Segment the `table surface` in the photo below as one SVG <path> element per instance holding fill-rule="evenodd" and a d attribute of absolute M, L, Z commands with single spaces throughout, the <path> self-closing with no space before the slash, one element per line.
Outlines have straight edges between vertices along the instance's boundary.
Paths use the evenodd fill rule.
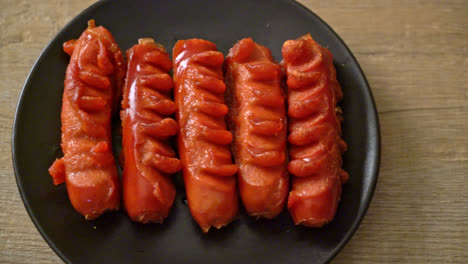
<path fill-rule="evenodd" d="M 435 1 L 394 0 L 390 1 L 359 0 L 300 0 L 303 4 L 320 16 L 343 38 L 355 55 L 368 78 L 379 112 L 382 140 L 382 154 L 380 174 L 374 197 L 366 217 L 352 239 L 332 262 L 333 264 L 346 263 L 461 263 L 468 259 L 468 191 L 467 187 L 468 157 L 468 0 Z M 0 0 L 2 8 L 0 12 L 0 218 L 0 263 L 62 263 L 36 230 L 24 207 L 18 192 L 12 167 L 10 142 L 14 112 L 22 85 L 32 65 L 44 47 L 65 24 L 94 1 L 46 0 Z"/>

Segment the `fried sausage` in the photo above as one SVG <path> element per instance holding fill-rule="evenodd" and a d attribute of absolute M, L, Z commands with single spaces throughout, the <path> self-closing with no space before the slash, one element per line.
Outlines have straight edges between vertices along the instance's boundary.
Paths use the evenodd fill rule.
<path fill-rule="evenodd" d="M 74 208 L 88 219 L 94 219 L 106 211 L 118 209 L 120 200 L 119 193 L 118 175 L 112 151 L 111 134 L 111 117 L 118 93 L 125 73 L 122 54 L 111 33 L 102 26 L 95 27 L 94 20 L 90 20 L 87 27 L 78 40 L 72 40 L 64 43 L 64 51 L 72 56 L 66 72 L 61 114 L 62 130 L 62 149 L 65 156 L 60 159 L 56 160 L 49 170 L 56 185 L 65 182 L 70 200 Z"/>
<path fill-rule="evenodd" d="M 230 51 L 225 63 L 226 73 L 226 82 L 228 89 L 227 101 L 230 110 L 229 121 L 234 138 L 232 150 L 235 160 L 239 168 L 238 181 L 240 196 L 247 213 L 252 216 L 268 218 L 274 218 L 283 210 L 289 189 L 289 176 L 287 170 L 286 136 L 287 130 L 287 124 L 283 91 L 281 85 L 281 68 L 274 60 L 268 48 L 257 44 L 250 38 L 246 38 L 239 41 Z"/>
<path fill-rule="evenodd" d="M 175 197 L 175 188 L 169 176 L 180 170 L 180 161 L 175 158 L 175 152 L 168 143 L 169 137 L 178 133 L 178 126 L 175 120 L 169 117 L 177 110 L 175 104 L 171 99 L 173 84 L 172 78 L 168 74 L 172 67 L 172 63 L 163 46 L 157 44 L 151 39 L 140 39 L 139 43 L 127 51 L 127 73 L 125 82 L 121 113 L 122 125 L 124 167 L 123 174 L 123 186 L 124 206 L 130 218 L 134 221 L 145 223 L 152 222 L 161 223 L 168 215 Z"/>
<path fill-rule="evenodd" d="M 232 135 L 226 128 L 224 116 L 228 113 L 228 109 L 224 103 L 224 93 L 226 89 L 223 76 L 222 66 L 224 59 L 223 53 L 218 52 L 214 43 L 202 39 L 178 40 L 173 50 L 175 94 L 175 100 L 177 107 L 176 117 L 181 131 L 178 136 L 178 146 L 181 162 L 188 204 L 193 217 L 205 233 L 212 227 L 219 228 L 231 222 L 238 212 L 238 201 L 235 175 L 238 169 L 232 162 L 230 147 Z"/>
<path fill-rule="evenodd" d="M 288 134 L 290 161 L 288 169 L 293 176 L 292 187 L 288 200 L 288 208 L 295 223 L 307 226 L 319 227 L 331 221 L 335 214 L 341 193 L 341 186 L 346 180 L 348 175 L 342 168 L 342 154 L 346 148 L 346 144 L 341 138 L 341 110 L 336 106 L 342 97 L 342 91 L 336 79 L 336 74 L 331 53 L 313 40 L 311 36 L 308 34 L 295 40 L 289 40 L 284 43 L 282 48 L 283 62 L 287 73 L 289 136 Z"/>

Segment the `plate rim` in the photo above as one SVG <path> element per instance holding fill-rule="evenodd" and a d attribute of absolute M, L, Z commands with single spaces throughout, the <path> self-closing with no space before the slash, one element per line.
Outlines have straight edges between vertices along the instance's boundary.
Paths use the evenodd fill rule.
<path fill-rule="evenodd" d="M 373 198 L 378 180 L 381 160 L 381 134 L 380 123 L 377 108 L 373 94 L 367 78 L 358 61 L 347 45 L 339 35 L 319 16 L 301 3 L 294 0 L 280 0 L 296 6 L 315 18 L 333 34 L 343 46 L 352 59 L 356 64 L 358 72 L 365 86 L 368 99 L 371 104 L 370 115 L 371 133 L 369 137 L 371 141 L 375 142 L 375 155 L 371 158 L 371 166 L 370 171 L 371 177 L 369 185 L 369 191 L 363 194 L 364 206 L 358 211 L 350 228 L 346 233 L 341 241 L 337 244 L 335 248 L 328 253 L 324 263 L 328 263 L 335 258 L 338 253 L 343 249 L 353 236 L 359 227 L 367 213 Z M 58 31 L 47 44 L 33 64 L 24 82 L 19 95 L 14 115 L 11 139 L 11 143 L 12 161 L 16 184 L 18 188 L 21 199 L 29 216 L 39 233 L 53 251 L 66 263 L 73 263 L 63 253 L 51 240 L 34 215 L 32 215 L 32 210 L 28 200 L 26 199 L 23 187 L 22 181 L 17 163 L 17 155 L 16 151 L 18 143 L 17 144 L 18 124 L 18 117 L 21 112 L 26 88 L 30 86 L 32 74 L 33 76 L 38 68 L 37 66 L 41 63 L 52 48 L 52 44 L 57 40 L 58 36 L 63 34 L 68 27 L 73 24 L 91 11 L 96 9 L 101 6 L 109 4 L 112 0 L 101 0 L 89 6 L 75 16 Z"/>

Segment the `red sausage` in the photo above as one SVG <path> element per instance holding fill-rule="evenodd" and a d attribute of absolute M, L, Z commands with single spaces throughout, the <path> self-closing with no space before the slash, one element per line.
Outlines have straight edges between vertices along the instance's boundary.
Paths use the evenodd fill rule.
<path fill-rule="evenodd" d="M 130 218 L 134 221 L 145 223 L 152 222 L 161 223 L 168 215 L 175 197 L 175 188 L 171 181 L 170 176 L 180 170 L 180 161 L 175 158 L 175 153 L 168 143 L 169 137 L 178 133 L 178 126 L 175 120 L 169 117 L 177 110 L 175 104 L 170 97 L 173 86 L 172 78 L 168 74 L 172 67 L 172 63 L 164 48 L 150 39 L 140 39 L 139 43 L 127 51 L 128 69 L 124 87 L 124 92 L 121 115 L 123 132 L 123 147 L 124 159 L 123 184 L 124 206 Z"/>
<path fill-rule="evenodd" d="M 342 97 L 342 91 L 336 79 L 336 74 L 331 53 L 317 43 L 308 34 L 295 40 L 287 40 L 282 47 L 283 62 L 286 68 L 288 92 L 289 144 L 290 162 L 288 166 L 289 172 L 294 176 L 292 180 L 292 188 L 288 200 L 288 208 L 295 223 L 307 226 L 319 227 L 331 221 L 335 214 L 341 193 L 341 184 L 345 182 L 348 177 L 347 173 L 342 169 L 342 154 L 346 148 L 346 144 L 341 138 L 341 110 L 337 107 L 337 103 Z"/>
<path fill-rule="evenodd" d="M 281 85 L 281 70 L 279 65 L 275 63 L 268 48 L 258 45 L 250 38 L 246 38 L 239 41 L 230 51 L 226 61 L 226 81 L 228 88 L 228 96 L 230 112 L 230 123 L 234 135 L 233 152 L 235 160 L 239 168 L 238 178 L 240 195 L 247 213 L 253 216 L 268 218 L 274 218 L 283 210 L 289 189 L 289 178 L 287 170 L 286 135 L 287 129 L 284 96 Z"/>
<path fill-rule="evenodd" d="M 103 27 L 95 27 L 94 20 L 90 20 L 87 28 L 78 40 L 74 40 L 64 43 L 64 51 L 72 56 L 66 72 L 61 114 L 62 130 L 62 148 L 64 157 L 55 161 L 49 170 L 56 185 L 65 181 L 69 197 L 73 207 L 87 219 L 92 219 L 96 218 L 106 211 L 119 209 L 119 188 L 117 171 L 112 153 L 111 134 L 111 117 L 118 93 L 125 73 L 122 54 L 111 33 Z"/>
<path fill-rule="evenodd" d="M 222 53 L 218 52 L 214 43 L 201 39 L 179 40 L 173 49 L 175 93 L 175 100 L 177 107 L 176 117 L 181 131 L 178 136 L 178 147 L 182 166 L 188 204 L 193 217 L 205 233 L 212 227 L 219 228 L 231 222 L 238 212 L 238 201 L 235 175 L 237 171 L 237 166 L 233 164 L 230 149 L 232 134 L 226 130 L 226 125 L 224 117 L 229 111 L 224 103 L 224 93 L 226 88 L 223 78 L 222 66 L 224 59 Z"/>

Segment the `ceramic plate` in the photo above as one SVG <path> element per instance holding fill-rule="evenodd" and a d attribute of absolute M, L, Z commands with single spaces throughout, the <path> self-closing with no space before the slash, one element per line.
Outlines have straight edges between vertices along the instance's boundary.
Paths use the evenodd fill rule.
<path fill-rule="evenodd" d="M 365 214 L 372 196 L 378 174 L 380 149 L 379 125 L 375 106 L 368 83 L 354 56 L 335 32 L 315 14 L 294 1 L 282 0 L 273 1 L 267 0 L 230 0 L 194 1 L 190 0 L 156 1 L 135 0 L 131 1 L 103 0 L 86 9 L 59 32 L 42 53 L 33 67 L 26 81 L 17 107 L 12 140 L 13 163 L 18 186 L 26 208 L 37 228 L 50 246 L 66 263 L 244 263 L 325 263 L 331 260 L 352 236 Z M 334 56 L 338 79 L 344 91 L 344 98 L 341 104 L 344 111 L 343 136 L 350 148 L 344 155 L 344 169 L 350 173 L 350 181 L 344 186 L 341 201 L 334 221 L 319 230 L 294 226 L 286 210 L 275 220 L 256 220 L 241 213 L 238 219 L 226 227 L 203 235 L 192 219 L 184 199 L 183 183 L 176 179 L 178 194 L 169 218 L 162 225 L 152 224 L 145 225 L 131 222 L 124 212 L 108 213 L 93 221 L 87 221 L 73 209 L 69 202 L 65 186 L 54 186 L 47 169 L 60 154 L 60 115 L 64 76 L 69 58 L 62 50 L 62 43 L 70 39 L 79 37 L 91 18 L 111 31 L 123 51 L 135 44 L 138 38 L 150 36 L 170 50 L 177 40 L 197 37 L 209 40 L 217 44 L 219 50 L 226 54 L 231 46 L 243 37 L 251 37 L 257 42 L 270 48 L 276 60 L 281 61 L 281 47 L 284 41 L 310 33 L 317 42 L 329 48 Z"/>

